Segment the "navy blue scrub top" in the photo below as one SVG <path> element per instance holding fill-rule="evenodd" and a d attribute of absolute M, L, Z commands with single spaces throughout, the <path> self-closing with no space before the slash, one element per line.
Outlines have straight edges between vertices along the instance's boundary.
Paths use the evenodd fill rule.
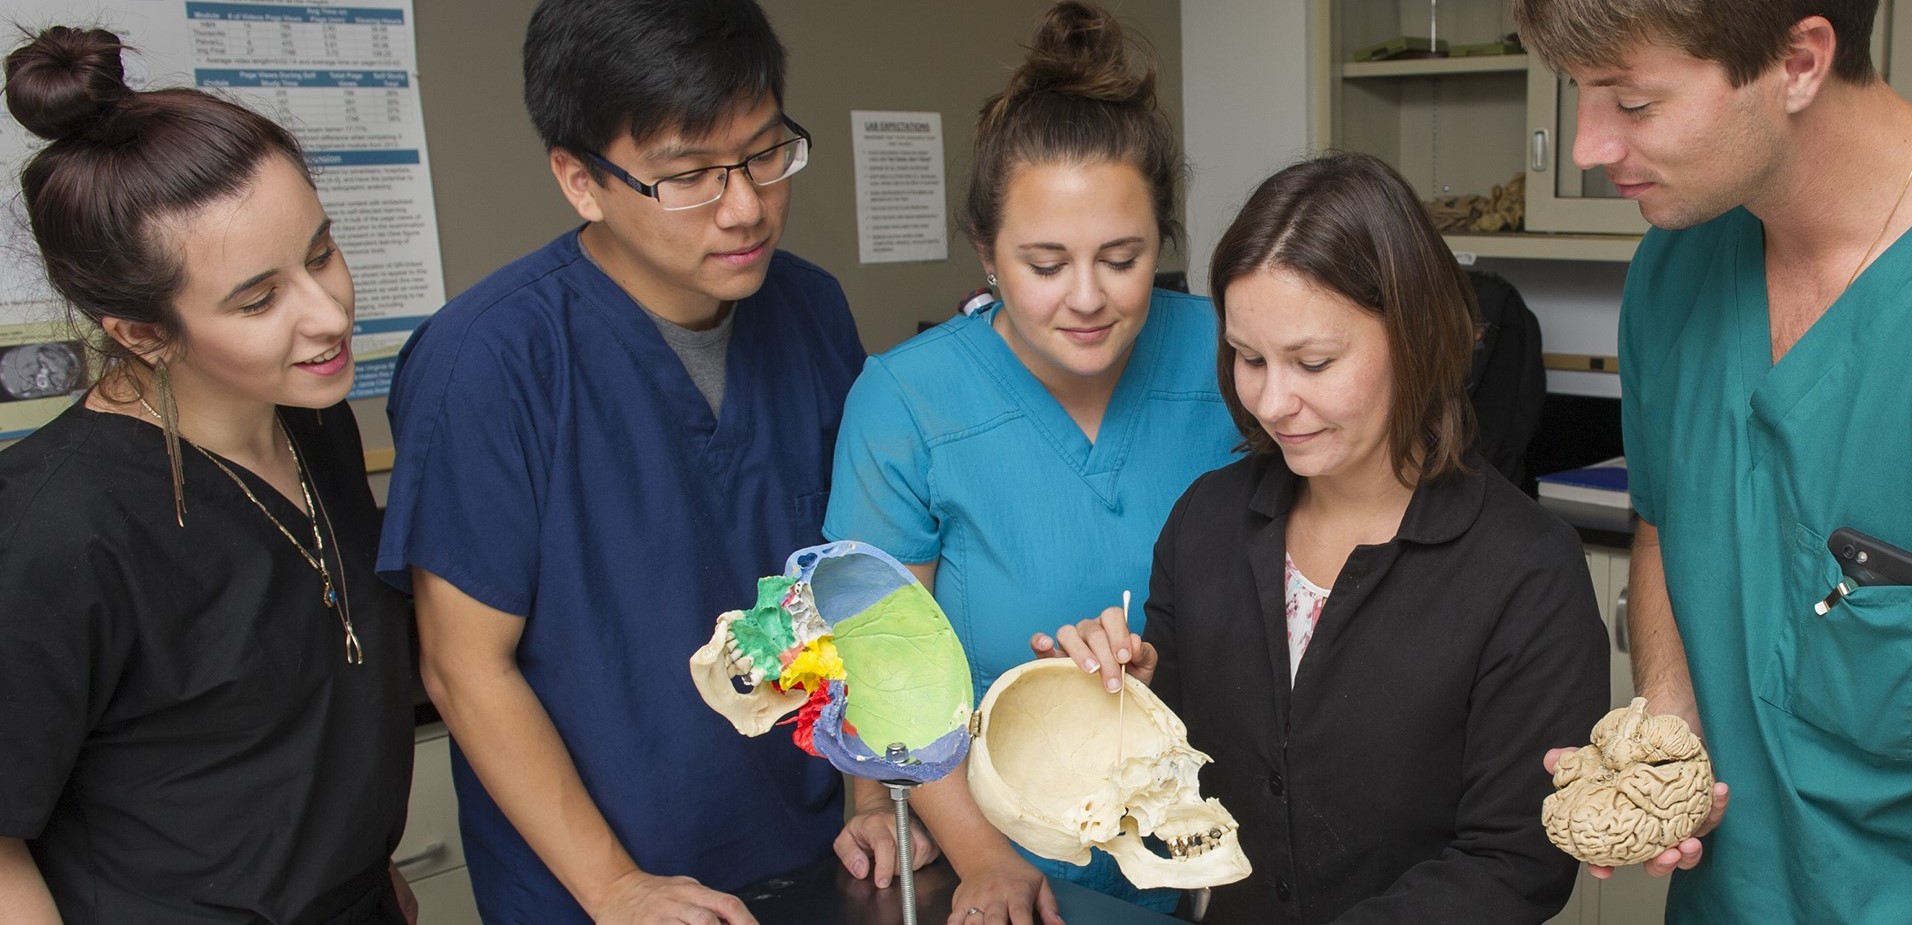
<path fill-rule="evenodd" d="M 490 607 L 527 617 L 518 664 L 566 743 L 587 789 L 637 863 L 649 873 L 692 876 L 717 889 L 730 889 L 810 863 L 826 853 L 842 822 L 841 781 L 829 764 L 804 754 L 779 732 L 747 739 L 703 703 L 691 684 L 687 658 L 707 640 L 719 613 L 751 604 L 757 576 L 779 573 L 789 551 L 818 542 L 842 402 L 865 357 L 839 284 L 827 272 L 794 256 L 776 252 L 761 290 L 736 304 L 723 405 L 716 417 L 641 307 L 582 254 L 575 230 L 494 273 L 422 325 L 403 350 L 388 407 L 398 448 L 378 569 L 389 582 L 409 588 L 408 566 L 424 567 Z M 453 766 L 472 881 L 488 921 L 588 921 L 491 801 L 457 750 Z"/>

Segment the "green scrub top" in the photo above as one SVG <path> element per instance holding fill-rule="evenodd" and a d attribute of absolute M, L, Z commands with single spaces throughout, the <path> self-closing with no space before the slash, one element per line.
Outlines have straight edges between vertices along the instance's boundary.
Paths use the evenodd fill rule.
<path fill-rule="evenodd" d="M 1912 587 L 1862 587 L 1821 616 L 1813 609 L 1840 578 L 1825 538 L 1842 525 L 1912 550 L 1912 243 L 1899 239 L 1872 264 L 1776 365 L 1771 360 L 1762 223 L 1742 209 L 1695 228 L 1647 234 L 1630 269 L 1620 318 L 1624 429 L 1634 503 L 1642 518 L 1658 526 L 1674 614 L 1683 638 L 1716 775 L 1732 787 L 1731 805 L 1697 869 L 1675 875 L 1668 906 L 1668 922 L 1795 922 L 1901 925 L 1912 921 Z"/>

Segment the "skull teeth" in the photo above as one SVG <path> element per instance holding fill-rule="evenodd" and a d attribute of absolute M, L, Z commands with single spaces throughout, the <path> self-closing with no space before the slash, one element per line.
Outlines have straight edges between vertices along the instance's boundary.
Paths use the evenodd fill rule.
<path fill-rule="evenodd" d="M 1220 847 L 1227 833 L 1217 826 L 1204 833 L 1172 837 L 1164 839 L 1172 859 L 1183 859 L 1200 856 L 1213 849 Z"/>
<path fill-rule="evenodd" d="M 734 677 L 746 678 L 753 687 L 764 680 L 764 672 L 754 667 L 754 658 L 743 653 L 733 636 L 726 644 L 726 653 L 729 669 Z"/>

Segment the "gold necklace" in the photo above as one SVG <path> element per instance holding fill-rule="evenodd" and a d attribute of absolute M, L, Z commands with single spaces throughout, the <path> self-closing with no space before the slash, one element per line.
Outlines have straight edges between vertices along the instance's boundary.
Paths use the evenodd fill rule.
<path fill-rule="evenodd" d="M 275 416 L 275 420 L 294 461 L 296 475 L 312 524 L 316 556 L 299 542 L 285 525 L 268 509 L 239 477 L 216 456 L 195 443 L 187 442 L 227 476 L 292 545 L 322 579 L 322 602 L 326 608 L 337 611 L 345 637 L 346 659 L 349 664 L 363 664 L 364 656 L 349 614 L 349 602 L 341 607 L 324 554 L 323 536 L 319 524 L 320 509 L 316 505 L 305 476 L 301 458 L 289 434 Z M 138 401 L 156 420 L 161 416 L 142 396 Z"/>
<path fill-rule="evenodd" d="M 1850 288 L 1884 238 L 1892 223 L 1894 217 L 1905 199 L 1908 189 L 1912 187 L 1912 172 L 1908 172 L 1894 203 L 1879 231 L 1862 256 L 1842 291 Z"/>

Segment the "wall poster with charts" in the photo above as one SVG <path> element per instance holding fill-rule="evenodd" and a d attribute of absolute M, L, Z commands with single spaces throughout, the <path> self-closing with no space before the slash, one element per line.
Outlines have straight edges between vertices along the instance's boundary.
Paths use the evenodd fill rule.
<path fill-rule="evenodd" d="M 228 96 L 278 120 L 299 138 L 357 288 L 353 351 L 357 370 L 352 399 L 386 394 L 399 349 L 411 331 L 444 301 L 443 274 L 419 94 L 412 0 L 333 0 L 218 2 L 175 0 L 5 0 L 7 19 L 33 32 L 50 25 L 97 25 L 113 30 L 135 50 L 124 57 L 128 82 L 137 89 L 189 85 Z M 86 367 L 97 360 L 67 322 L 65 307 L 44 279 L 19 195 L 18 170 L 43 143 L 0 111 L 0 281 L 0 439 L 22 435 L 58 414 L 90 377 Z"/>

